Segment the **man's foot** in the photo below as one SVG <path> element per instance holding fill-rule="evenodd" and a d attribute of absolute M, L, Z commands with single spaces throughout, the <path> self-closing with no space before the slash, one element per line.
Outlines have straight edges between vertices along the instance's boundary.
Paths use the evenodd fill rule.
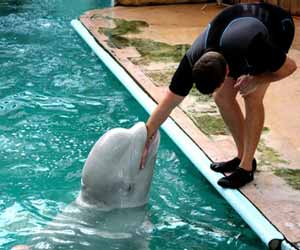
<path fill-rule="evenodd" d="M 237 169 L 238 168 L 241 161 L 239 158 L 235 157 L 235 158 L 229 161 L 221 162 L 216 162 L 211 164 L 210 167 L 213 171 L 218 172 L 231 172 Z"/>
<path fill-rule="evenodd" d="M 219 179 L 218 184 L 219 185 L 224 188 L 230 188 L 234 189 L 239 188 L 243 186 L 252 181 L 253 181 L 254 177 L 254 172 L 256 169 L 256 164 L 254 168 L 250 171 L 248 171 L 240 167 L 237 168 L 231 175 L 223 177 L 224 178 Z"/>
<path fill-rule="evenodd" d="M 237 157 L 236 157 L 232 159 L 232 160 L 224 162 L 216 162 L 211 164 L 210 167 L 213 171 L 218 172 L 224 173 L 225 172 L 232 172 L 238 168 L 241 162 L 241 160 Z M 256 169 L 256 165 L 257 165 L 255 158 L 254 158 L 252 162 L 252 169 L 255 169 L 254 172 Z"/>

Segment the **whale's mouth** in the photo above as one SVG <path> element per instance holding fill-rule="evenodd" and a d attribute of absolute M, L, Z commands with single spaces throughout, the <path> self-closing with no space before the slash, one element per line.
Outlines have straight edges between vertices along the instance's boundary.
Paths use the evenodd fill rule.
<path fill-rule="evenodd" d="M 150 187 L 151 186 L 155 162 L 160 138 L 159 134 L 156 134 L 150 144 L 146 160 L 144 169 L 140 169 L 140 162 L 144 150 L 147 137 L 147 131 L 145 123 L 139 122 L 129 129 L 120 128 L 116 128 L 109 131 L 98 140 L 92 149 L 87 159 L 83 170 L 81 187 L 81 197 L 83 201 L 89 204 L 104 207 L 112 208 L 137 207 L 146 204 L 148 200 Z"/>

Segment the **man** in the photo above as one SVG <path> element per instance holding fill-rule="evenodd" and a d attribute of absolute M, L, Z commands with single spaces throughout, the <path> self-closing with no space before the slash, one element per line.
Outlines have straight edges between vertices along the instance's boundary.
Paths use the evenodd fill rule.
<path fill-rule="evenodd" d="M 145 147 L 144 155 L 147 155 L 147 146 L 158 128 L 164 122 L 171 112 L 188 94 L 194 83 L 199 91 L 204 94 L 212 94 L 221 114 L 233 137 L 237 148 L 237 157 L 229 161 L 211 164 L 212 170 L 219 172 L 232 172 L 231 175 L 222 178 L 218 181 L 219 185 L 225 188 L 239 188 L 253 180 L 256 163 L 254 156 L 264 124 L 264 111 L 263 98 L 270 83 L 283 79 L 293 73 L 297 69 L 294 61 L 286 55 L 291 45 L 294 35 L 294 23 L 290 14 L 277 6 L 265 3 L 253 3 L 251 4 L 240 4 L 227 8 L 215 17 L 204 32 L 198 37 L 182 59 L 173 77 L 168 90 L 164 98 L 154 111 L 147 121 L 148 137 L 148 142 Z M 245 118 L 236 99 L 238 91 L 243 98 L 245 105 Z M 142 168 L 143 163 L 143 156 L 141 166 Z"/>

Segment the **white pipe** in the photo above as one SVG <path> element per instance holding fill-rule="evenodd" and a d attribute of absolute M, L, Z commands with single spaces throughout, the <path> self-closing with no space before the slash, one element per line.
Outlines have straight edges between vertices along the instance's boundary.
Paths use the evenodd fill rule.
<path fill-rule="evenodd" d="M 210 170 L 211 161 L 203 152 L 182 130 L 172 119 L 168 118 L 162 125 L 162 128 L 174 142 L 206 178 L 244 220 L 258 236 L 267 246 L 272 240 L 277 239 L 280 241 L 285 240 L 284 236 L 259 212 L 256 208 L 239 190 L 225 189 L 222 188 L 216 183 L 223 175 Z M 145 93 L 129 75 L 96 41 L 79 20 L 72 20 L 71 24 L 78 33 L 107 67 L 127 89 L 149 114 L 154 110 L 157 104 Z"/>

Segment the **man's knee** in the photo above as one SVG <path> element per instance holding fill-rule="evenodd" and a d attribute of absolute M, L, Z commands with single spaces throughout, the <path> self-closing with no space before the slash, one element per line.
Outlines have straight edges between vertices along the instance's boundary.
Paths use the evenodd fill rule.
<path fill-rule="evenodd" d="M 243 97 L 244 99 L 245 106 L 248 107 L 254 108 L 258 107 L 262 107 L 263 105 L 263 100 L 264 96 L 258 95 L 256 95 L 252 93 L 248 95 Z"/>
<path fill-rule="evenodd" d="M 263 105 L 263 100 L 267 89 L 269 85 L 270 84 L 266 84 L 262 86 L 255 91 L 243 97 L 246 105 L 254 106 L 258 106 Z"/>
<path fill-rule="evenodd" d="M 218 107 L 231 106 L 235 101 L 235 96 L 233 95 L 227 95 L 221 92 L 217 92 L 215 93 L 214 93 L 213 97 L 215 102 Z"/>
<path fill-rule="evenodd" d="M 214 93 L 213 96 L 215 102 L 217 106 L 222 106 L 223 103 L 225 98 L 223 97 L 225 96 L 223 96 L 217 92 L 218 93 Z"/>
<path fill-rule="evenodd" d="M 213 94 L 214 100 L 218 107 L 221 107 L 227 105 L 231 105 L 236 101 L 235 99 L 237 94 L 237 90 L 234 88 L 235 80 L 229 77 L 230 78 L 226 78 L 224 82 L 218 90 Z"/>

